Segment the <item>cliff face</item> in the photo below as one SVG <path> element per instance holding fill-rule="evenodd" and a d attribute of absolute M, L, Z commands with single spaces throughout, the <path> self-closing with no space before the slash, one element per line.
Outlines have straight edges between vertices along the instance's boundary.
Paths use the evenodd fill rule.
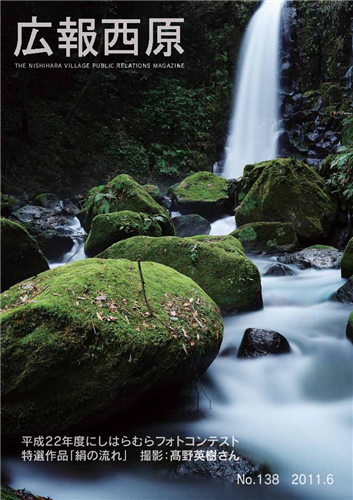
<path fill-rule="evenodd" d="M 283 36 L 282 68 L 281 79 L 283 91 L 281 97 L 281 112 L 283 119 L 283 132 L 280 138 L 280 148 L 281 156 L 294 156 L 305 161 L 310 165 L 319 167 L 326 156 L 337 151 L 343 141 L 342 134 L 345 123 L 352 113 L 352 87 L 348 77 L 349 69 L 352 64 L 352 25 L 353 5 L 349 2 L 333 2 L 320 0 L 309 2 L 301 2 L 291 1 L 287 3 Z"/>

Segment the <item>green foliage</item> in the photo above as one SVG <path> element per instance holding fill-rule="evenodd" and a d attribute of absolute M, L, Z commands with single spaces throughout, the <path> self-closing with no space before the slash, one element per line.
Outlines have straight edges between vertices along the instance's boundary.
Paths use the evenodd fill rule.
<path fill-rule="evenodd" d="M 345 145 L 341 147 L 336 155 L 330 155 L 321 166 L 320 171 L 327 180 L 327 184 L 335 194 L 337 194 L 344 209 L 352 210 L 353 206 L 353 118 L 349 116 L 343 123 L 343 142 Z"/>

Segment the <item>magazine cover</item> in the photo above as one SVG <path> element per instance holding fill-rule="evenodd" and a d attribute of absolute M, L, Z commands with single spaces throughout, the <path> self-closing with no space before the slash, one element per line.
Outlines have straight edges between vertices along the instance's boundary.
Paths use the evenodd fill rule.
<path fill-rule="evenodd" d="M 83 1 L 1 1 L 1 107 L 2 170 L 1 177 L 1 264 L 2 500 L 353 500 L 353 140 L 353 1 L 340 0 L 225 0 L 143 1 L 103 0 Z"/>

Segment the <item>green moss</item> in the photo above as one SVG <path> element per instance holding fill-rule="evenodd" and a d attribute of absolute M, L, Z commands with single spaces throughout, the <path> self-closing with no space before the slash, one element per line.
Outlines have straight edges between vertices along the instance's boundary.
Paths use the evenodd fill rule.
<path fill-rule="evenodd" d="M 152 262 L 145 262 L 141 264 L 147 299 L 153 315 L 149 315 L 144 300 L 142 285 L 137 263 L 126 260 L 87 259 L 51 270 L 10 289 L 2 295 L 2 378 L 3 382 L 2 415 L 3 433 L 10 434 L 57 431 L 102 415 L 107 411 L 123 411 L 151 390 L 163 387 L 183 385 L 195 380 L 195 371 L 202 374 L 216 356 L 222 339 L 223 326 L 219 308 L 196 283 L 168 267 Z"/>
<path fill-rule="evenodd" d="M 346 247 L 342 257 L 341 264 L 341 273 L 343 278 L 350 278 L 353 274 L 353 238 L 351 238 Z"/>
<path fill-rule="evenodd" d="M 3 291 L 16 283 L 46 270 L 49 268 L 48 264 L 44 256 L 41 252 L 34 238 L 20 225 L 7 219 L 1 218 L 1 252 L 2 256 L 1 263 L 1 287 Z"/>
<path fill-rule="evenodd" d="M 125 211 L 97 215 L 93 220 L 92 226 L 85 245 L 85 253 L 89 256 L 94 256 L 103 251 L 113 244 L 124 239 L 139 235 L 156 236 L 162 236 L 162 230 L 157 221 L 153 217 L 146 214 L 140 214 L 127 210 Z"/>
<path fill-rule="evenodd" d="M 234 234 L 236 232 L 230 233 L 236 237 L 243 243 L 255 240 L 257 238 L 257 234 L 253 226 L 249 225 L 248 226 L 243 228 L 238 231 L 238 233 Z"/>
<path fill-rule="evenodd" d="M 143 186 L 150 195 L 154 198 L 159 198 L 161 197 L 161 193 L 158 187 L 158 186 L 151 184 L 146 184 Z"/>
<path fill-rule="evenodd" d="M 243 311 L 256 309 L 262 306 L 260 275 L 255 265 L 246 258 L 240 242 L 230 236 L 202 236 L 190 238 L 164 237 L 160 238 L 140 237 L 131 238 L 113 245 L 98 257 L 105 258 L 128 258 L 132 260 L 153 261 L 167 265 L 188 276 L 201 286 L 205 291 L 225 312 L 236 311 Z"/>
<path fill-rule="evenodd" d="M 229 185 L 226 179 L 209 172 L 198 172 L 188 177 L 176 186 L 171 188 L 172 200 L 175 206 L 179 209 L 185 209 L 190 212 L 191 206 L 195 213 L 204 214 L 209 212 L 215 215 L 226 211 L 230 202 L 229 197 Z"/>
<path fill-rule="evenodd" d="M 333 250 L 336 248 L 328 245 L 323 245 L 317 244 L 319 245 L 313 245 L 307 248 L 310 249 L 331 249 L 329 250 L 333 249 Z"/>
<path fill-rule="evenodd" d="M 98 186 L 92 189 L 89 194 L 84 206 L 79 215 L 79 217 L 86 231 L 90 230 L 93 219 L 96 215 L 122 211 L 127 210 L 146 213 L 152 215 L 159 215 L 164 219 L 163 228 L 163 234 L 169 235 L 174 234 L 174 228 L 170 218 L 166 210 L 157 203 L 149 194 L 144 187 L 137 183 L 133 178 L 125 174 L 123 174 L 116 177 L 106 185 Z"/>
<path fill-rule="evenodd" d="M 231 235 L 238 239 L 243 243 L 244 247 L 247 251 L 272 252 L 285 252 L 293 250 L 298 246 L 298 240 L 293 225 L 290 223 L 266 222 L 260 222 L 258 223 L 250 223 L 240 227 L 231 233 Z"/>
<path fill-rule="evenodd" d="M 249 223 L 258 222 L 291 222 L 294 226 L 299 239 L 303 241 L 323 240 L 328 236 L 337 213 L 337 204 L 325 186 L 324 181 L 314 169 L 297 160 L 283 158 L 261 163 L 261 173 L 236 211 L 236 220 L 239 227 Z"/>
<path fill-rule="evenodd" d="M 172 193 L 181 200 L 190 201 L 204 201 L 215 202 L 228 197 L 228 183 L 225 179 L 209 172 L 200 172 L 189 176 L 185 179 L 172 190 Z"/>

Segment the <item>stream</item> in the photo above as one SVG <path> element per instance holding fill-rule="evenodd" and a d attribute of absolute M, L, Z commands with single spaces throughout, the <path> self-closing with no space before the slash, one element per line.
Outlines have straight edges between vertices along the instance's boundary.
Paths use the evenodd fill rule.
<path fill-rule="evenodd" d="M 134 459 L 123 466 L 119 463 L 56 463 L 23 462 L 18 455 L 4 458 L 4 468 L 10 485 L 15 488 L 25 488 L 35 493 L 58 500 L 134 500 L 219 498 L 255 499 L 352 500 L 352 485 L 353 349 L 345 334 L 347 320 L 352 306 L 332 301 L 330 297 L 346 281 L 340 278 L 340 270 L 300 270 L 295 266 L 289 266 L 296 274 L 292 276 L 262 278 L 264 310 L 224 317 L 225 332 L 221 352 L 204 376 L 201 382 L 206 395 L 200 398 L 200 413 L 187 411 L 187 402 L 177 415 L 166 420 L 133 428 L 130 435 L 143 436 L 234 436 L 239 440 L 236 450 L 257 463 L 266 464 L 272 472 L 280 475 L 280 483 L 275 486 L 241 486 L 229 483 L 200 480 L 171 479 L 158 463 L 146 464 Z M 291 354 L 250 360 L 237 360 L 235 349 L 227 355 L 222 355 L 222 351 L 232 347 L 238 348 L 245 330 L 250 327 L 276 330 L 287 338 L 291 347 Z M 225 217 L 212 223 L 211 235 L 227 234 L 235 228 L 234 217 Z M 52 263 L 51 268 L 61 264 L 71 257 L 73 261 L 84 257 L 83 237 L 76 242 L 75 248 L 58 263 Z M 276 261 L 276 257 L 249 256 L 261 271 L 269 264 Z M 294 474 L 305 475 L 305 484 L 291 484 Z M 326 480 L 331 473 L 335 482 L 330 486 Z M 109 429 L 110 435 L 119 434 L 119 429 Z M 312 485 L 309 480 L 310 473 L 315 478 Z M 319 474 L 321 485 L 317 484 Z"/>

